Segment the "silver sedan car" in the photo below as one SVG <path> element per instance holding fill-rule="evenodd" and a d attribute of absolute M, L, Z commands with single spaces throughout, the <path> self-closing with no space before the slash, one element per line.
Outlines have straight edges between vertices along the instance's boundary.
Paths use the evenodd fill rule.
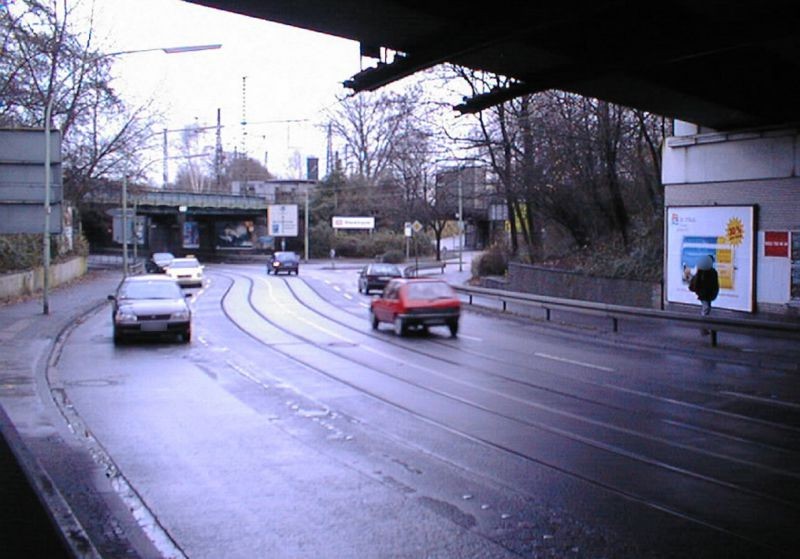
<path fill-rule="evenodd" d="M 112 315 L 114 344 L 118 344 L 128 338 L 151 337 L 174 337 L 186 343 L 191 341 L 191 310 L 186 299 L 192 295 L 184 293 L 176 281 L 164 275 L 129 276 L 121 282 L 115 294 L 107 296 L 113 303 Z"/>

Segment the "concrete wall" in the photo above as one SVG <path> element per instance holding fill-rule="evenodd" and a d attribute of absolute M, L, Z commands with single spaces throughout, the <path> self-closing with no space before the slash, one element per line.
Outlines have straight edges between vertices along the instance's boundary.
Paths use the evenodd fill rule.
<path fill-rule="evenodd" d="M 0 301 L 16 297 L 33 294 L 43 289 L 43 267 L 32 270 L 0 275 Z M 76 257 L 67 261 L 50 265 L 50 287 L 54 287 L 85 275 L 87 271 L 87 257 Z"/>
<path fill-rule="evenodd" d="M 641 281 L 588 276 L 577 272 L 559 270 L 511 262 L 508 269 L 508 280 L 506 288 L 510 290 L 539 295 L 597 302 L 609 304 L 650 308 L 661 308 L 661 286 L 657 283 Z"/>

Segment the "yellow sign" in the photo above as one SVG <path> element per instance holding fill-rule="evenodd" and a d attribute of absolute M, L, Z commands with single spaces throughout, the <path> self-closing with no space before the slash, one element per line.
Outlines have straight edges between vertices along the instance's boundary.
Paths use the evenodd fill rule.
<path fill-rule="evenodd" d="M 745 234 L 744 224 L 738 217 L 734 217 L 728 220 L 726 228 L 726 235 L 729 244 L 735 246 L 742 244 Z"/>

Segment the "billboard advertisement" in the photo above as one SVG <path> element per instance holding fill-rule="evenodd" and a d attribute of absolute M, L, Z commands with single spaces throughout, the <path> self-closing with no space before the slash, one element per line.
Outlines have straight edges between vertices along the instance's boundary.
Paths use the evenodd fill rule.
<path fill-rule="evenodd" d="M 252 221 L 231 221 L 227 222 L 215 222 L 215 246 L 219 249 L 233 249 L 252 248 L 253 244 L 253 235 L 254 225 Z"/>
<path fill-rule="evenodd" d="M 691 304 L 700 304 L 695 295 L 688 288 L 690 279 L 696 272 L 699 259 L 707 255 L 712 257 L 719 277 L 720 293 L 713 306 L 727 309 L 753 312 L 754 275 L 755 212 L 753 206 L 709 206 L 705 207 L 667 207 L 666 297 L 668 302 Z"/>
<path fill-rule="evenodd" d="M 182 244 L 183 248 L 199 248 L 199 240 L 200 236 L 199 231 L 199 226 L 198 222 L 192 221 L 185 221 L 183 225 L 183 234 L 182 236 L 183 240 Z"/>

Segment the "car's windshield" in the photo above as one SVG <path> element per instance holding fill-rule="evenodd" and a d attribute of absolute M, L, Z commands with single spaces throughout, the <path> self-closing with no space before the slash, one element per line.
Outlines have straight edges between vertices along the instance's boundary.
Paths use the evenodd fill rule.
<path fill-rule="evenodd" d="M 407 293 L 409 299 L 434 299 L 455 297 L 454 291 L 448 284 L 440 282 L 419 282 L 415 283 L 409 283 Z"/>
<path fill-rule="evenodd" d="M 125 284 L 120 288 L 119 295 L 119 299 L 178 299 L 182 297 L 180 288 L 176 283 L 170 282 L 154 281 L 152 282 L 130 282 Z"/>

